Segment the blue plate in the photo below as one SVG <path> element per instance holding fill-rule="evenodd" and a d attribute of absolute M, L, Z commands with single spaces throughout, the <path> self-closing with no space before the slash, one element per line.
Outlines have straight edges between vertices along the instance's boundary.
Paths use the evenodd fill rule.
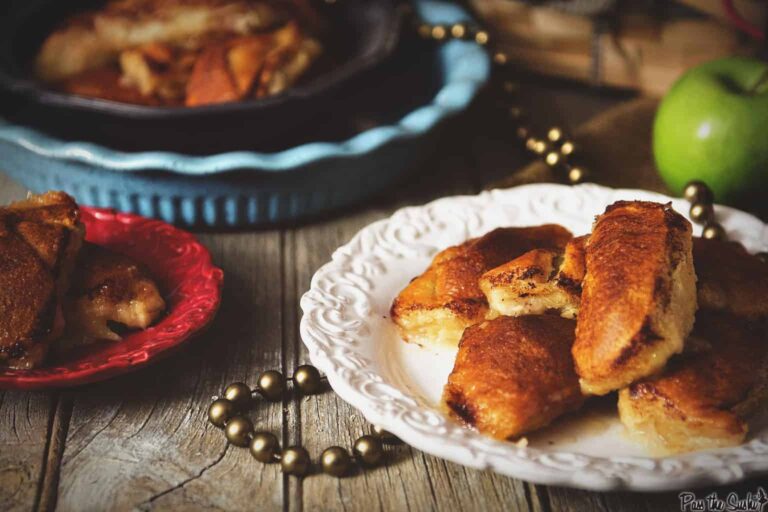
<path fill-rule="evenodd" d="M 113 208 L 162 219 L 168 222 L 196 227 L 238 227 L 290 221 L 351 204 L 396 182 L 415 165 L 440 122 L 466 108 L 489 77 L 490 60 L 483 48 L 469 41 L 450 41 L 425 54 L 432 61 L 423 63 L 422 69 L 437 72 L 437 91 L 426 104 L 419 106 L 391 124 L 378 126 L 339 142 L 308 143 L 273 153 L 242 151 L 205 156 L 191 156 L 167 152 L 122 152 L 86 142 L 66 142 L 32 129 L 0 120 L 0 152 L 3 170 L 30 189 L 37 191 L 56 189 L 71 193 L 82 204 Z M 417 0 L 416 9 L 423 20 L 430 23 L 455 23 L 469 20 L 465 11 L 451 3 Z"/>

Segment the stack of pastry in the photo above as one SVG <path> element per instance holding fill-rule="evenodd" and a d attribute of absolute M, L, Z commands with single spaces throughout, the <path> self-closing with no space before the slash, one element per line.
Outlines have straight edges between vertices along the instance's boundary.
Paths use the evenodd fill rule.
<path fill-rule="evenodd" d="M 104 339 L 121 339 L 110 327 L 118 324 L 131 328 L 147 328 L 166 308 L 157 286 L 144 268 L 126 257 L 84 242 L 85 228 L 81 222 L 78 206 L 70 196 L 60 192 L 49 192 L 0 208 L 0 367 L 28 369 L 40 366 L 52 348 Z"/>
<path fill-rule="evenodd" d="M 80 13 L 66 20 L 45 39 L 36 57 L 35 71 L 38 78 L 68 93 L 142 105 L 196 106 L 265 97 L 280 93 L 302 77 L 321 52 L 321 44 L 307 33 L 306 27 L 317 15 L 303 0 L 272 2 L 248 0 L 112 0 L 97 9 Z"/>
<path fill-rule="evenodd" d="M 481 431 L 501 439 L 515 439 L 580 408 L 591 396 L 618 393 L 618 415 L 628 430 L 648 444 L 673 453 L 741 444 L 746 437 L 749 423 L 768 397 L 768 344 L 766 338 L 768 267 L 737 243 L 693 238 L 690 223 L 665 204 L 621 201 L 610 206 L 595 221 L 591 234 L 575 238 L 562 227 L 551 225 L 522 228 L 502 228 L 439 253 L 425 273 L 413 280 L 395 299 L 390 313 L 405 340 L 427 346 L 458 344 L 458 355 L 442 396 L 452 415 Z"/>

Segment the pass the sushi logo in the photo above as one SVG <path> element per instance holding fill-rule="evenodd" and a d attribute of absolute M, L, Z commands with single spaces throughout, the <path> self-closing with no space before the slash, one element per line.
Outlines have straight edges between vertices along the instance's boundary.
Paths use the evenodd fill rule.
<path fill-rule="evenodd" d="M 768 512 L 768 494 L 763 487 L 758 487 L 755 492 L 747 492 L 746 496 L 741 496 L 734 492 L 732 492 L 723 497 L 714 492 L 704 497 L 700 498 L 693 492 L 681 492 L 679 496 L 681 512 Z"/>

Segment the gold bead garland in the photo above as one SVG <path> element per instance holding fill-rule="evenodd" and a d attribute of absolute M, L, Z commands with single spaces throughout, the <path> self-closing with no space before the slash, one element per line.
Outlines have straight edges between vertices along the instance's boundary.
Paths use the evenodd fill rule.
<path fill-rule="evenodd" d="M 287 389 L 286 382 L 291 382 L 295 391 L 307 396 L 321 393 L 325 379 L 313 365 L 301 365 L 295 371 L 292 378 L 286 379 L 279 371 L 269 370 L 261 373 L 257 380 L 257 387 L 253 390 L 244 382 L 234 382 L 226 387 L 221 397 L 215 397 L 208 410 L 208 417 L 211 424 L 223 430 L 227 441 L 234 446 L 248 448 L 255 460 L 264 463 L 279 462 L 281 469 L 285 474 L 301 477 L 310 473 L 314 466 L 308 451 L 300 446 L 292 446 L 281 450 L 278 438 L 270 432 L 256 431 L 253 422 L 243 414 L 253 403 L 254 397 L 258 395 L 271 402 L 281 401 L 286 395 Z M 334 446 L 324 449 L 317 464 L 323 473 L 337 477 L 342 477 L 350 473 L 356 462 L 361 467 L 372 467 L 381 463 L 385 457 L 384 445 L 400 442 L 395 436 L 377 426 L 372 426 L 372 435 L 363 435 L 354 442 L 351 453 L 340 446 Z"/>
<path fill-rule="evenodd" d="M 574 157 L 578 154 L 576 144 L 567 137 L 562 128 L 553 125 L 546 132 L 546 137 L 537 137 L 530 127 L 525 124 L 525 112 L 521 107 L 512 104 L 506 106 L 509 119 L 516 125 L 514 131 L 516 138 L 523 142 L 524 148 L 538 157 L 542 158 L 545 164 L 551 168 L 564 170 L 567 180 L 572 184 L 582 183 L 589 178 L 589 170 Z M 692 220 L 703 225 L 702 236 L 709 239 L 726 239 L 725 228 L 715 220 L 714 195 L 707 185 L 700 181 L 696 180 L 687 184 L 684 190 L 684 196 L 691 204 L 689 213 Z M 448 27 L 441 25 L 431 25 L 422 23 L 416 31 L 424 38 L 443 42 L 449 39 L 473 40 L 477 43 L 491 48 L 492 61 L 499 66 L 507 65 L 509 58 L 505 53 L 493 48 L 493 41 L 486 30 L 461 23 Z M 505 80 L 502 85 L 502 91 L 507 98 L 516 94 L 519 88 L 518 84 Z M 768 252 L 760 252 L 755 255 L 762 261 L 768 263 Z"/>
<path fill-rule="evenodd" d="M 706 222 L 710 220 L 714 217 L 714 209 L 712 205 L 713 204 L 705 203 L 694 202 L 692 203 L 689 211 L 691 219 L 697 222 Z"/>
<path fill-rule="evenodd" d="M 691 204 L 689 214 L 694 223 L 703 224 L 702 237 L 708 239 L 715 239 L 722 240 L 726 239 L 726 232 L 722 225 L 715 220 L 715 212 L 713 204 L 714 200 L 714 195 L 709 187 L 705 183 L 695 180 L 690 182 L 684 187 L 683 194 L 684 198 Z"/>
<path fill-rule="evenodd" d="M 726 234 L 723 226 L 716 222 L 710 222 L 705 224 L 702 231 L 702 237 L 707 239 L 724 240 L 726 239 Z"/>
<path fill-rule="evenodd" d="M 257 381 L 257 387 L 258 391 L 263 397 L 269 401 L 277 401 L 281 400 L 286 388 L 284 378 L 280 372 L 273 370 L 262 372 Z"/>
<path fill-rule="evenodd" d="M 450 31 L 451 37 L 457 39 L 463 39 L 467 33 L 467 29 L 464 24 L 458 23 L 451 26 Z"/>
<path fill-rule="evenodd" d="M 581 183 L 587 180 L 589 173 L 586 167 L 577 161 L 576 148 L 575 144 L 567 138 L 563 129 L 554 125 L 545 131 L 545 137 L 539 137 L 533 134 L 531 128 L 524 123 L 525 114 L 522 108 L 516 105 L 510 105 L 507 109 L 510 121 L 516 125 L 514 132 L 517 138 L 521 140 L 528 151 L 540 158 L 551 168 L 555 170 L 561 170 L 568 181 L 573 184 Z M 499 66 L 505 66 L 509 60 L 508 55 L 503 52 L 493 48 L 492 40 L 488 32 L 480 28 L 459 23 L 450 26 L 421 23 L 417 27 L 417 32 L 422 38 L 442 42 L 452 39 L 467 40 L 473 40 L 478 44 L 491 47 L 492 61 Z M 519 87 L 515 82 L 503 81 L 503 92 L 508 98 L 517 93 Z"/>
<path fill-rule="evenodd" d="M 694 180 L 686 184 L 683 193 L 685 199 L 692 203 L 712 203 L 714 199 L 714 196 L 711 190 L 706 184 L 698 180 Z"/>
<path fill-rule="evenodd" d="M 236 409 L 242 409 L 248 406 L 251 400 L 251 391 L 245 383 L 238 382 L 228 385 L 224 392 L 223 398 L 231 402 Z"/>

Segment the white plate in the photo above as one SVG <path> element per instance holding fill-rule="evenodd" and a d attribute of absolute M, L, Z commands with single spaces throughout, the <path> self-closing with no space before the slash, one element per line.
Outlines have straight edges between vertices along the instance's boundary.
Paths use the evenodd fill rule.
<path fill-rule="evenodd" d="M 618 199 L 641 199 L 672 203 L 677 212 L 688 213 L 686 201 L 640 190 L 617 190 L 589 184 L 573 187 L 545 183 L 483 193 L 479 195 L 443 198 L 423 206 L 406 208 L 361 230 L 349 243 L 335 251 L 330 261 L 313 276 L 310 290 L 302 297 L 301 335 L 313 363 L 327 375 L 334 390 L 372 422 L 387 429 L 417 449 L 470 467 L 486 469 L 537 483 L 605 490 L 624 488 L 638 490 L 688 489 L 694 486 L 730 483 L 768 470 L 768 427 L 758 428 L 743 446 L 671 457 L 654 457 L 626 436 L 613 407 L 561 420 L 544 432 L 531 436 L 527 447 L 494 440 L 452 421 L 440 410 L 439 396 L 453 364 L 455 349 L 436 352 L 402 342 L 388 316 L 392 299 L 414 277 L 426 268 L 437 251 L 500 226 L 524 226 L 555 222 L 578 234 L 589 233 L 593 218 Z M 768 226 L 746 213 L 718 205 L 715 212 L 732 239 L 740 240 L 750 251 L 768 251 Z M 701 227 L 694 226 L 694 234 L 700 234 Z"/>

